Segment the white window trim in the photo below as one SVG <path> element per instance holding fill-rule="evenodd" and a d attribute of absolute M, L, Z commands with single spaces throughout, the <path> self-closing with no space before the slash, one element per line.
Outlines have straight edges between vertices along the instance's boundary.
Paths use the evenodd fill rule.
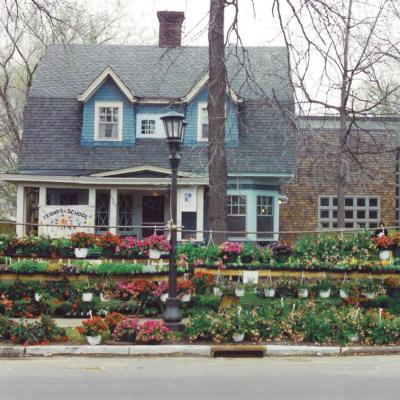
<path fill-rule="evenodd" d="M 95 120 L 94 139 L 95 141 L 108 142 L 118 142 L 123 140 L 122 134 L 123 128 L 123 102 L 117 101 L 95 101 Z M 101 107 L 109 107 L 118 108 L 118 138 L 99 138 L 99 111 Z"/>
<path fill-rule="evenodd" d="M 198 103 L 197 114 L 197 141 L 200 142 L 207 142 L 208 140 L 208 138 L 203 138 L 202 135 L 202 123 L 201 117 L 202 109 L 207 106 L 208 103 L 206 102 L 200 102 Z"/>
<path fill-rule="evenodd" d="M 155 139 L 165 138 L 165 133 L 162 120 L 160 119 L 161 115 L 162 114 L 156 114 L 139 113 L 137 114 L 136 129 L 136 137 L 138 138 Z M 153 135 L 142 135 L 141 132 L 141 124 L 142 120 L 155 120 L 155 134 Z"/>

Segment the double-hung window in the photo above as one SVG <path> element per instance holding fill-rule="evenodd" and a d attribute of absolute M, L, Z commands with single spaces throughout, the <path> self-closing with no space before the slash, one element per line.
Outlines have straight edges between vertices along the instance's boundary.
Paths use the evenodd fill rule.
<path fill-rule="evenodd" d="M 165 138 L 165 134 L 163 124 L 160 118 L 161 115 L 157 114 L 146 114 L 138 113 L 137 116 L 137 123 L 136 136 L 139 138 Z"/>
<path fill-rule="evenodd" d="M 102 141 L 122 141 L 122 123 L 123 107 L 122 102 L 96 102 L 95 115 L 95 140 Z"/>
<path fill-rule="evenodd" d="M 246 195 L 228 195 L 227 213 L 228 219 L 227 217 L 229 236 L 236 237 L 244 237 L 246 229 Z"/>
<path fill-rule="evenodd" d="M 274 224 L 273 217 L 274 219 L 273 210 L 274 198 L 271 196 L 257 196 L 256 210 L 257 214 L 257 238 L 270 238 L 273 236 Z"/>
<path fill-rule="evenodd" d="M 207 141 L 208 139 L 208 106 L 207 102 L 201 102 L 199 103 L 198 104 L 198 141 Z"/>

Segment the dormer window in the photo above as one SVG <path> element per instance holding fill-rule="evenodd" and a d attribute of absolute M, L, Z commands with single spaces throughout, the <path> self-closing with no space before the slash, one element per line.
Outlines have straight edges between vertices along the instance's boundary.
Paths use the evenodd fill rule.
<path fill-rule="evenodd" d="M 95 102 L 95 141 L 122 141 L 122 128 L 123 106 L 122 102 Z"/>
<path fill-rule="evenodd" d="M 136 136 L 139 138 L 165 138 L 165 134 L 162 121 L 161 122 L 160 115 L 162 114 L 157 114 L 137 113 L 137 123 Z"/>

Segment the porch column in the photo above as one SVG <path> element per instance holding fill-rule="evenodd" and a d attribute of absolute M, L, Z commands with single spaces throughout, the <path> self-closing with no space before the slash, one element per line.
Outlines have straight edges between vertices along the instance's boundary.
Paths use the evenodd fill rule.
<path fill-rule="evenodd" d="M 40 225 L 42 220 L 41 215 L 42 211 L 42 207 L 46 206 L 47 189 L 46 186 L 39 186 L 39 198 L 38 205 L 39 211 L 38 209 L 39 216 L 38 220 Z M 38 232 L 39 236 L 42 235 L 47 235 L 48 233 L 48 227 L 40 226 L 38 228 Z"/>
<path fill-rule="evenodd" d="M 110 209 L 109 217 L 110 229 L 109 229 L 111 233 L 116 234 L 118 230 L 114 227 L 117 225 L 118 205 L 118 190 L 116 189 L 111 189 L 110 192 Z"/>
<path fill-rule="evenodd" d="M 97 224 L 96 223 L 96 189 L 94 188 L 89 188 L 88 200 L 88 204 L 93 210 L 93 225 Z M 93 233 L 96 233 L 96 228 L 93 228 Z"/>
<path fill-rule="evenodd" d="M 16 224 L 17 222 L 16 228 L 16 232 L 17 236 L 22 236 L 26 233 L 25 226 L 20 224 L 26 223 L 25 218 L 25 201 L 24 186 L 22 185 L 18 185 L 17 188 L 17 203 Z"/>
<path fill-rule="evenodd" d="M 196 225 L 196 240 L 199 241 L 203 241 L 204 239 L 203 228 L 204 230 L 204 187 L 200 185 L 197 189 L 196 214 L 197 212 Z"/>

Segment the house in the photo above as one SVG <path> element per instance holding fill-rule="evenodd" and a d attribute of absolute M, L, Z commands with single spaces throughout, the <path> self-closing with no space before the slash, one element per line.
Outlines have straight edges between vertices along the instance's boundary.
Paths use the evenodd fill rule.
<path fill-rule="evenodd" d="M 197 233 L 179 232 L 179 239 L 192 237 L 200 241 L 205 239 L 203 231 L 208 229 L 208 185 L 207 150 L 208 118 L 207 113 L 208 47 L 181 47 L 181 26 L 184 16 L 182 12 L 158 11 L 160 26 L 160 46 L 78 45 L 51 45 L 33 83 L 24 114 L 24 129 L 18 174 L 3 174 L 2 179 L 17 185 L 17 231 L 19 235 L 31 232 L 56 236 L 69 234 L 72 230 L 61 227 L 67 224 L 79 225 L 83 229 L 99 232 L 107 230 L 123 235 L 148 236 L 166 224 L 169 218 L 169 152 L 160 117 L 171 109 L 183 113 L 188 123 L 183 145 L 178 180 L 178 224 Z M 247 58 L 244 64 L 236 56 L 236 48 L 228 47 L 226 56 L 229 82 L 226 93 L 226 146 L 229 181 L 228 214 L 230 238 L 240 240 L 265 241 L 277 238 L 277 233 L 263 233 L 279 231 L 279 201 L 281 185 L 294 175 L 296 160 L 295 128 L 284 110 L 293 111 L 293 90 L 289 82 L 286 49 L 279 47 L 261 47 L 247 48 Z"/>
<path fill-rule="evenodd" d="M 388 227 L 399 226 L 399 157 L 400 119 L 392 117 L 366 117 L 348 121 L 348 136 L 347 145 L 349 150 L 344 158 L 347 183 L 345 189 L 345 229 L 375 229 L 382 219 Z M 297 150 L 297 168 L 295 177 L 283 184 L 281 189 L 289 201 L 281 205 L 280 212 L 281 221 L 280 226 L 282 232 L 290 232 L 282 235 L 287 239 L 292 239 L 300 232 L 311 232 L 337 229 L 337 188 L 335 158 L 340 122 L 338 118 L 333 116 L 314 116 L 305 118 L 298 118 L 297 125 L 299 132 Z"/>

